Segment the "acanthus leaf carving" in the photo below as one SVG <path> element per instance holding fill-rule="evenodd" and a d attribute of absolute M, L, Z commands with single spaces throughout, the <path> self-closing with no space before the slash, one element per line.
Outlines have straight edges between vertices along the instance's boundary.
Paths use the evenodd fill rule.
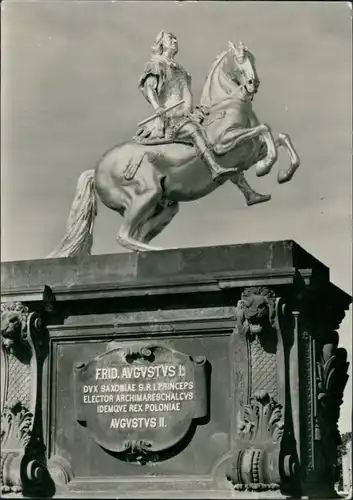
<path fill-rule="evenodd" d="M 268 393 L 263 391 L 258 393 L 252 398 L 251 403 L 243 406 L 243 418 L 239 425 L 239 436 L 242 440 L 251 442 L 264 441 L 270 441 L 274 443 L 278 442 L 283 435 L 284 425 L 282 410 L 282 406 L 273 399 Z"/>
<path fill-rule="evenodd" d="M 27 445 L 30 439 L 33 422 L 33 414 L 20 403 L 16 403 L 12 408 L 5 408 L 1 416 L 1 442 L 11 443 L 11 447 L 15 449 L 22 449 Z"/>

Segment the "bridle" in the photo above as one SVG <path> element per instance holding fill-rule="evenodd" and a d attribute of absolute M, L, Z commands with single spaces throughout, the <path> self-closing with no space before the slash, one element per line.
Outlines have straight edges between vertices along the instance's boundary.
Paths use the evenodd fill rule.
<path fill-rule="evenodd" d="M 228 52 L 232 52 L 233 59 L 238 70 L 242 73 L 244 73 L 240 65 L 241 63 L 238 61 L 237 56 L 236 50 L 233 44 L 232 43 L 228 50 Z M 249 96 L 251 101 L 253 100 L 254 94 L 252 94 L 247 90 L 246 86 L 248 82 L 246 82 L 242 84 L 238 81 L 235 82 L 238 83 L 238 87 L 236 91 L 232 94 L 237 94 L 240 90 L 244 89 L 247 95 L 248 96 Z M 245 56 L 243 56 L 244 58 L 245 60 Z"/>

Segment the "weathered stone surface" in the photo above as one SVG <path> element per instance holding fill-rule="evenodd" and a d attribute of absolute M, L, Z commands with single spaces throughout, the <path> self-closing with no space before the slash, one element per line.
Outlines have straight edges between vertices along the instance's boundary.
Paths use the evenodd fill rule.
<path fill-rule="evenodd" d="M 88 285 L 92 287 L 97 284 L 119 284 L 163 281 L 167 283 L 168 278 L 173 281 L 177 278 L 181 281 L 186 277 L 203 278 L 207 276 L 238 273 L 252 273 L 256 271 L 282 271 L 289 268 L 318 269 L 323 273 L 328 273 L 328 269 L 296 243 L 290 240 L 284 241 L 253 243 L 223 246 L 177 249 L 149 252 L 99 255 L 80 258 L 50 259 L 43 259 L 27 261 L 6 262 L 2 263 L 1 286 L 3 290 L 35 289 L 48 285 L 53 289 L 58 288 L 83 286 Z"/>
<path fill-rule="evenodd" d="M 37 407 L 37 436 L 42 435 L 46 450 L 33 451 L 32 460 L 40 460 L 55 482 L 55 496 L 142 498 L 282 498 L 286 495 L 315 495 L 322 498 L 333 494 L 337 440 L 337 424 L 348 368 L 345 350 L 339 348 L 337 329 L 352 299 L 329 281 L 328 269 L 293 241 L 281 241 L 250 244 L 74 258 L 2 263 L 2 299 L 4 310 L 11 310 L 13 301 L 21 300 L 24 307 L 41 317 L 48 340 L 47 353 L 31 375 L 40 379 L 43 362 L 43 382 L 39 396 L 42 404 Z M 153 405 L 163 398 L 171 404 L 161 412 Z M 92 399 L 96 394 L 113 396 L 113 403 Z M 14 462 L 5 486 L 9 486 L 18 469 Z M 118 394 L 124 394 L 137 401 L 115 401 Z M 5 322 L 2 343 L 4 350 L 9 341 Z M 6 401 L 12 398 L 6 386 L 3 392 Z M 21 328 L 14 317 L 14 331 Z M 112 409 L 100 407 L 105 404 L 114 404 Z M 4 419 L 9 412 L 2 409 Z M 6 371 L 7 381 L 12 372 Z"/>
<path fill-rule="evenodd" d="M 43 363 L 48 351 L 48 339 L 47 332 L 39 315 L 32 311 L 25 305 L 19 302 L 8 304 L 1 304 L 1 458 L 1 492 L 2 496 L 6 494 L 22 493 L 26 496 L 35 496 L 39 494 L 45 489 L 49 495 L 53 493 L 53 482 L 46 467 L 45 449 L 43 432 L 41 408 L 43 399 L 42 394 L 42 371 Z"/>

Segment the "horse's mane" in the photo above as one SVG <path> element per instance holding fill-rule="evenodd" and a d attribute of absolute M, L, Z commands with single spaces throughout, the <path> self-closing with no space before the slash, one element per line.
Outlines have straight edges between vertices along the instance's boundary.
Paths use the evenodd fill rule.
<path fill-rule="evenodd" d="M 226 56 L 229 52 L 229 48 L 218 55 L 213 63 L 206 79 L 206 80 L 202 93 L 200 103 L 203 106 L 210 106 L 212 102 L 212 99 L 210 94 L 211 88 L 212 79 L 214 76 L 215 71 L 219 68 L 219 66 L 223 61 Z"/>

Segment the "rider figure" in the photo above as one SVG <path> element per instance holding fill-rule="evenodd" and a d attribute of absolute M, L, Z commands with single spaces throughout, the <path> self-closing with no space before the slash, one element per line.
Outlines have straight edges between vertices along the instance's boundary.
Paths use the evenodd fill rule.
<path fill-rule="evenodd" d="M 193 145 L 197 152 L 208 168 L 214 180 L 218 180 L 225 173 L 234 172 L 234 169 L 225 169 L 217 162 L 203 126 L 201 124 L 205 116 L 205 110 L 198 108 L 193 110 L 193 98 L 191 90 L 191 76 L 174 58 L 178 51 L 178 43 L 176 38 L 173 34 L 162 31 L 158 34 L 152 49 L 152 58 L 146 66 L 143 74 L 139 82 L 139 87 L 146 99 L 154 108 L 157 118 L 138 130 L 135 137 L 138 142 L 154 144 L 163 142 L 179 142 Z M 184 102 L 171 109 L 167 109 L 181 101 Z"/>

